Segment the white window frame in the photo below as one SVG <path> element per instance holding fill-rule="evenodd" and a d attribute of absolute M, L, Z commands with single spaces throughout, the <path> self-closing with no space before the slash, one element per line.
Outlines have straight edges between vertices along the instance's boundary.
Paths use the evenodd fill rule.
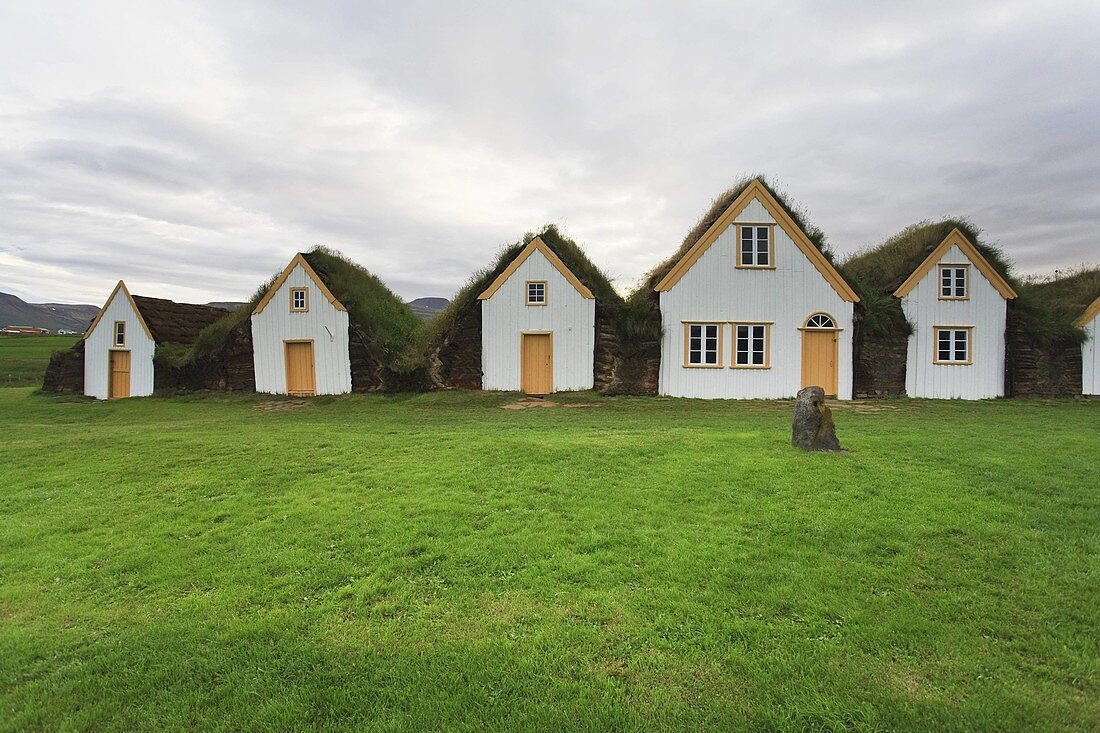
<path fill-rule="evenodd" d="M 936 325 L 933 329 L 933 363 L 939 365 L 971 365 L 973 361 L 973 326 L 965 325 Z M 945 360 L 941 358 L 940 348 L 941 340 L 941 333 L 948 333 L 949 358 Z M 958 345 L 960 340 L 965 343 L 965 359 L 957 359 Z M 960 333 L 965 334 L 962 340 L 957 338 Z"/>
<path fill-rule="evenodd" d="M 697 321 L 691 322 L 684 321 L 684 368 L 722 368 L 724 329 L 724 324 L 720 322 Z M 713 363 L 708 363 L 706 356 L 713 353 L 714 357 Z M 692 348 L 694 339 L 699 339 L 698 349 Z M 697 352 L 699 361 L 692 361 L 693 357 Z M 698 328 L 698 336 L 692 333 Z"/>
<path fill-rule="evenodd" d="M 938 267 L 937 293 L 940 300 L 968 300 L 970 296 L 970 268 L 968 264 L 941 263 Z M 962 294 L 959 294 L 959 272 L 962 272 Z M 950 276 L 950 281 L 945 284 L 945 275 Z M 945 285 L 949 292 L 945 293 Z"/>
<path fill-rule="evenodd" d="M 770 342 L 771 322 L 755 322 L 741 321 L 731 323 L 732 329 L 732 359 L 730 368 L 737 369 L 770 369 Z M 743 328 L 747 331 L 746 337 L 749 341 L 749 348 L 744 353 L 740 349 L 742 339 L 741 332 Z M 743 364 L 740 359 L 742 352 L 747 359 Z M 756 362 L 754 358 L 758 353 L 762 361 Z M 761 349 L 757 349 L 757 342 L 762 339 Z"/>

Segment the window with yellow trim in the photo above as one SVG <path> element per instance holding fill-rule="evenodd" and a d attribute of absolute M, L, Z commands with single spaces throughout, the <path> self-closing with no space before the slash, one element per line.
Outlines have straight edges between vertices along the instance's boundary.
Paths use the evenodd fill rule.
<path fill-rule="evenodd" d="M 290 289 L 291 307 L 291 312 L 303 312 L 308 311 L 308 288 L 302 287 L 296 287 Z"/>
<path fill-rule="evenodd" d="M 968 298 L 969 272 L 969 267 L 965 265 L 940 265 L 939 270 L 940 277 L 939 296 L 940 300 L 964 300 Z"/>
<path fill-rule="evenodd" d="M 526 304 L 530 306 L 543 306 L 547 304 L 547 281 L 527 281 L 526 286 Z"/>
<path fill-rule="evenodd" d="M 735 368 L 769 368 L 770 330 L 769 324 L 761 323 L 733 323 L 734 335 L 733 362 L 731 366 Z"/>
<path fill-rule="evenodd" d="M 114 324 L 114 346 L 119 346 L 117 347 L 125 346 L 126 338 L 126 325 L 125 321 L 116 321 Z"/>
<path fill-rule="evenodd" d="M 714 367 L 721 366 L 720 360 L 721 340 L 721 324 L 713 323 L 686 323 L 685 328 L 685 366 L 702 367 Z"/>

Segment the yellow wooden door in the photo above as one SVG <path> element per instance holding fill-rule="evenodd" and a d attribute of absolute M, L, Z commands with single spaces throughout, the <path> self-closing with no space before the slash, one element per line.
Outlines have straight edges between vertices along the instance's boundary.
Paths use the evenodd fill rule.
<path fill-rule="evenodd" d="M 109 391 L 108 398 L 113 399 L 130 397 L 130 368 L 131 360 L 129 351 L 119 351 L 111 350 L 109 354 Z"/>
<path fill-rule="evenodd" d="M 838 389 L 838 363 L 837 352 L 838 332 L 829 330 L 804 330 L 802 340 L 802 387 L 819 386 L 823 388 L 827 396 L 836 396 Z"/>
<path fill-rule="evenodd" d="M 311 396 L 316 393 L 313 342 L 286 342 L 286 368 L 287 390 L 288 394 L 298 396 Z"/>
<path fill-rule="evenodd" d="M 539 395 L 550 394 L 553 390 L 553 361 L 552 334 L 522 334 L 521 347 L 521 390 L 528 394 Z"/>

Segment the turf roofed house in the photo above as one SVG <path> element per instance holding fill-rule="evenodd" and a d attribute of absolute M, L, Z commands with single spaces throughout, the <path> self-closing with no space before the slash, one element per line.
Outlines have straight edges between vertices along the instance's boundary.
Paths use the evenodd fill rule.
<path fill-rule="evenodd" d="M 1014 288 L 991 264 L 960 229 L 955 227 L 892 294 L 901 301 L 903 311 L 912 328 L 907 347 L 905 390 L 911 398 L 979 399 L 1003 396 L 1005 392 L 1005 372 L 1007 302 L 1018 297 Z"/>
<path fill-rule="evenodd" d="M 377 277 L 333 250 L 320 246 L 297 256 L 246 303 L 201 333 L 180 371 L 187 375 L 187 386 L 196 389 L 223 389 L 299 395 L 418 389 L 423 385 L 423 371 L 407 358 L 408 347 L 414 342 L 424 322 Z"/>
<path fill-rule="evenodd" d="M 298 253 L 271 285 L 252 311 L 251 319 L 256 391 L 267 393 L 306 396 L 349 393 L 352 389 L 349 343 L 349 320 L 347 309 L 332 293 L 303 255 Z"/>
<path fill-rule="evenodd" d="M 806 228 L 800 214 L 785 204 L 761 177 L 744 181 L 720 196 L 683 243 L 679 252 L 651 273 L 646 285 L 658 294 L 662 331 L 659 392 L 665 395 L 702 398 L 788 398 L 805 386 L 820 385 L 828 395 L 847 400 L 852 397 L 852 358 L 854 308 L 859 298 L 822 251 L 824 236 L 819 230 Z"/>
<path fill-rule="evenodd" d="M 620 344 L 614 322 L 624 303 L 607 278 L 587 258 L 578 246 L 551 226 L 505 249 L 491 268 L 475 275 L 456 295 L 449 306 L 433 322 L 426 343 L 428 376 L 435 387 L 517 391 L 540 395 L 558 391 L 595 389 L 603 391 L 613 389 L 619 380 Z"/>
<path fill-rule="evenodd" d="M 119 282 L 83 336 L 83 394 L 100 399 L 109 399 L 152 395 L 158 384 L 158 366 L 154 357 L 157 346 L 188 347 L 203 329 L 223 316 L 226 312 L 210 306 L 177 303 L 167 300 L 131 295 L 123 281 Z"/>
<path fill-rule="evenodd" d="M 1088 395 L 1100 395 L 1100 296 L 1098 296 L 1082 314 L 1074 324 L 1086 331 L 1086 340 L 1082 345 L 1082 393 Z"/>

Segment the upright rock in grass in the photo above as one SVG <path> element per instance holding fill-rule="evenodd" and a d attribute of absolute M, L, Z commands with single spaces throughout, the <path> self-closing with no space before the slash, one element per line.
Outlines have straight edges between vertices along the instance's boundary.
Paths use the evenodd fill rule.
<path fill-rule="evenodd" d="M 835 427 L 831 413 L 826 403 L 824 391 L 820 386 L 810 386 L 798 392 L 794 413 L 792 429 L 792 445 L 807 451 L 840 451 L 841 447 L 835 433 Z"/>

